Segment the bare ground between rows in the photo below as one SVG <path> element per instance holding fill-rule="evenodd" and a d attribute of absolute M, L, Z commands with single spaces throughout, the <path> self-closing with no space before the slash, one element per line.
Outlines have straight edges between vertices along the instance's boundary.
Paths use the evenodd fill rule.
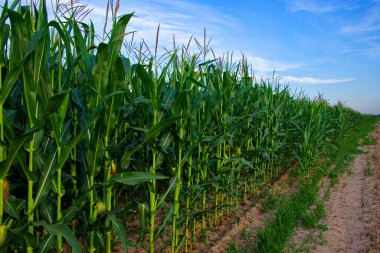
<path fill-rule="evenodd" d="M 244 231 L 251 236 L 252 241 L 255 239 L 257 229 L 262 227 L 269 218 L 273 217 L 273 212 L 263 212 L 261 204 L 255 196 L 260 195 L 259 190 L 257 190 L 253 197 L 247 198 L 247 201 L 243 204 L 239 206 L 237 213 L 232 212 L 230 215 L 225 215 L 217 225 L 212 225 L 212 217 L 209 217 L 207 224 L 210 226 L 206 229 L 206 234 L 202 236 L 200 234 L 200 224 L 197 225 L 197 232 L 198 238 L 196 242 L 191 244 L 190 242 L 189 252 L 197 252 L 201 253 L 206 252 L 215 253 L 226 252 L 230 242 L 233 240 L 238 245 L 243 244 L 242 231 Z M 269 188 L 269 192 L 276 195 L 279 194 L 284 195 L 289 194 L 299 187 L 297 183 L 295 183 L 289 187 L 289 176 L 285 173 L 271 186 Z M 163 237 L 155 241 L 155 252 L 170 252 L 170 245 L 169 247 L 171 227 L 169 224 Z M 132 222 L 126 222 L 127 227 L 128 239 L 132 241 L 136 241 L 138 237 L 138 222 L 134 218 Z M 143 244 L 140 244 L 136 247 L 129 247 L 127 252 L 147 252 L 148 248 L 148 240 L 146 239 Z M 120 248 L 116 252 L 123 252 Z M 191 238 L 188 240 L 191 242 Z"/>
<path fill-rule="evenodd" d="M 261 202 L 255 203 L 250 199 L 242 208 L 238 215 L 232 218 L 230 218 L 224 223 L 216 228 L 214 232 L 208 234 L 208 244 L 200 243 L 196 244 L 192 252 L 206 252 L 215 253 L 226 252 L 231 242 L 237 245 L 243 245 L 246 240 L 245 236 L 249 236 L 252 243 L 255 239 L 257 230 L 263 227 L 267 220 L 275 216 L 273 212 L 263 212 Z M 289 176 L 286 174 L 273 184 L 270 189 L 270 194 L 279 195 L 288 195 L 300 186 L 296 183 L 289 185 Z"/>
<path fill-rule="evenodd" d="M 376 140 L 376 144 L 362 147 L 363 153 L 356 155 L 350 167 L 347 171 L 334 187 L 330 189 L 328 180 L 322 180 L 320 199 L 328 197 L 325 203 L 326 213 L 326 218 L 322 221 L 319 229 L 308 230 L 301 226 L 298 226 L 287 250 L 289 252 L 343 252 L 347 253 L 370 252 L 380 252 L 380 147 L 380 123 L 378 123 L 375 130 L 370 136 Z M 325 232 L 321 227 L 327 229 Z"/>

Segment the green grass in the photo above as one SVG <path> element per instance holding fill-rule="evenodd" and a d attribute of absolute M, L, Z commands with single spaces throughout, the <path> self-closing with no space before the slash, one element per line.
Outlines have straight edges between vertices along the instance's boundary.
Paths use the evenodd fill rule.
<path fill-rule="evenodd" d="M 318 224 L 326 215 L 325 207 L 324 203 L 320 202 L 318 202 L 314 205 L 316 206 L 314 209 L 310 210 L 306 210 L 306 211 L 302 213 L 300 218 L 304 227 L 309 228 L 315 228 Z"/>
<path fill-rule="evenodd" d="M 295 193 L 275 209 L 276 217 L 268 222 L 266 224 L 264 228 L 258 231 L 257 236 L 257 240 L 254 252 L 281 252 L 288 241 L 297 225 L 298 221 L 305 212 L 315 201 L 318 195 L 318 180 L 315 179 L 304 183 L 300 186 L 300 190 Z"/>
<path fill-rule="evenodd" d="M 272 210 L 275 210 L 278 205 L 283 201 L 284 201 L 284 197 L 279 193 L 275 192 L 269 192 L 266 196 L 262 201 L 261 203 L 262 205 L 262 210 L 265 212 Z"/>
<path fill-rule="evenodd" d="M 263 229 L 259 230 L 257 235 L 258 239 L 253 252 L 282 252 L 296 227 L 300 219 L 304 226 L 310 228 L 317 226 L 318 222 L 325 216 L 324 204 L 320 203 L 316 203 L 316 208 L 312 211 L 308 211 L 311 205 L 313 205 L 317 199 L 319 191 L 319 182 L 325 174 L 315 174 L 310 180 L 301 184 L 300 190 L 295 193 L 275 209 L 276 217 L 268 222 Z M 358 146 L 361 142 L 360 141 L 368 135 L 368 133 L 374 130 L 374 125 L 378 119 L 373 117 L 373 119 L 353 128 L 344 140 L 330 157 L 330 161 L 324 165 L 330 167 L 334 164 L 332 172 L 330 171 L 329 176 L 334 175 L 334 180 L 336 180 L 340 172 L 344 170 L 348 164 L 352 155 L 358 153 Z"/>

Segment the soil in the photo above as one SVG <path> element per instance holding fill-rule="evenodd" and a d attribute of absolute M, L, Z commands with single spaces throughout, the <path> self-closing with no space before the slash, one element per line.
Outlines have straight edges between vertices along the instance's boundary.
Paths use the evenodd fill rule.
<path fill-rule="evenodd" d="M 289 252 L 343 252 L 347 253 L 354 252 L 380 252 L 380 143 L 380 123 L 377 123 L 375 132 L 370 136 L 376 140 L 376 144 L 364 146 L 361 148 L 364 153 L 356 155 L 351 166 L 334 187 L 330 189 L 330 183 L 326 180 L 322 181 L 321 198 L 326 197 L 329 198 L 325 203 L 326 216 L 318 228 L 311 231 L 300 226 L 296 229 L 294 237 L 288 249 Z"/>
<path fill-rule="evenodd" d="M 263 212 L 261 202 L 254 203 L 252 200 L 247 200 L 244 206 L 240 206 L 241 210 L 238 215 L 228 221 L 217 228 L 218 230 L 207 235 L 208 239 L 208 243 L 200 243 L 195 245 L 191 252 L 197 252 L 201 253 L 205 252 L 210 253 L 215 253 L 226 252 L 231 244 L 236 245 L 239 247 L 251 245 L 243 245 L 246 243 L 253 244 L 252 242 L 256 240 L 256 233 L 258 229 L 263 227 L 267 221 L 274 217 L 274 213 L 270 211 Z M 289 185 L 289 178 L 287 174 L 283 174 L 270 188 L 270 193 L 273 195 L 287 195 L 294 191 L 299 185 L 295 183 Z"/>

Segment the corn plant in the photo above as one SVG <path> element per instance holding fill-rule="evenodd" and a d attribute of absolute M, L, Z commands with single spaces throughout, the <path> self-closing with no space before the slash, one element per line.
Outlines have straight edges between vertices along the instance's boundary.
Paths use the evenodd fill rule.
<path fill-rule="evenodd" d="M 346 130 L 368 118 L 340 104 L 331 107 L 322 97 L 310 99 L 300 93 L 293 93 L 276 78 L 256 80 L 244 56 L 235 61 L 231 52 L 219 58 L 213 54 L 205 35 L 203 45 L 191 38 L 188 44 L 178 47 L 173 40 L 173 50 L 158 56 L 159 27 L 156 36 L 156 47 L 152 52 L 143 41 L 134 49 L 133 40 L 128 42 L 128 23 L 133 21 L 133 13 L 118 15 L 120 1 L 108 1 L 106 17 L 110 11 L 112 24 L 105 23 L 103 37 L 96 36 L 93 22 L 83 22 L 89 11 L 77 2 L 59 3 L 55 6 L 53 20 L 49 20 L 45 1 L 24 6 L 17 0 L 10 4 L 5 0 L 0 19 L 0 250 L 6 252 L 63 252 L 65 247 L 70 247 L 73 252 L 110 252 L 131 247 L 142 247 L 150 252 L 165 250 L 190 252 L 199 235 L 207 235 L 207 223 L 217 225 L 225 215 L 232 215 L 247 198 L 254 197 L 255 190 L 268 184 L 283 174 L 295 169 L 303 181 L 315 171 L 316 161 L 343 139 Z M 128 238 L 125 221 L 133 219 L 137 224 L 136 241 Z M 198 47 L 199 52 L 190 52 L 192 42 Z"/>

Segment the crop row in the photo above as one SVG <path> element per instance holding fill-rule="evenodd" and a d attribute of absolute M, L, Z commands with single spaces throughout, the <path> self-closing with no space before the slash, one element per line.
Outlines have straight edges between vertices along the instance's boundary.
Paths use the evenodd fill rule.
<path fill-rule="evenodd" d="M 200 52 L 191 54 L 188 46 L 175 47 L 161 57 L 143 50 L 144 44 L 135 49 L 126 46 L 125 38 L 127 24 L 134 14 L 116 16 L 117 8 L 112 7 L 112 28 L 99 43 L 92 24 L 77 21 L 84 11 L 66 4 L 57 4 L 53 21 L 48 20 L 45 1 L 40 1 L 39 5 L 23 6 L 16 0 L 9 6 L 6 0 L 0 18 L 0 191 L 0 245 L 3 252 L 61 252 L 69 246 L 76 252 L 112 252 L 148 240 L 150 253 L 159 249 L 158 241 L 163 235 L 170 236 L 162 247 L 170 248 L 171 252 L 188 251 L 210 222 L 217 225 L 224 215 L 229 214 L 245 200 L 251 191 L 267 183 L 293 168 L 303 181 L 312 173 L 317 159 L 341 140 L 348 128 L 364 120 L 364 116 L 340 104 L 332 106 L 321 97 L 314 99 L 292 92 L 276 80 L 255 80 L 244 57 L 234 63 L 230 56 L 218 58 L 213 55 L 205 38 L 203 45 L 196 41 Z M 138 222 L 138 243 L 127 238 L 125 220 L 133 218 Z M 131 59 L 122 55 L 126 50 L 130 50 Z"/>

